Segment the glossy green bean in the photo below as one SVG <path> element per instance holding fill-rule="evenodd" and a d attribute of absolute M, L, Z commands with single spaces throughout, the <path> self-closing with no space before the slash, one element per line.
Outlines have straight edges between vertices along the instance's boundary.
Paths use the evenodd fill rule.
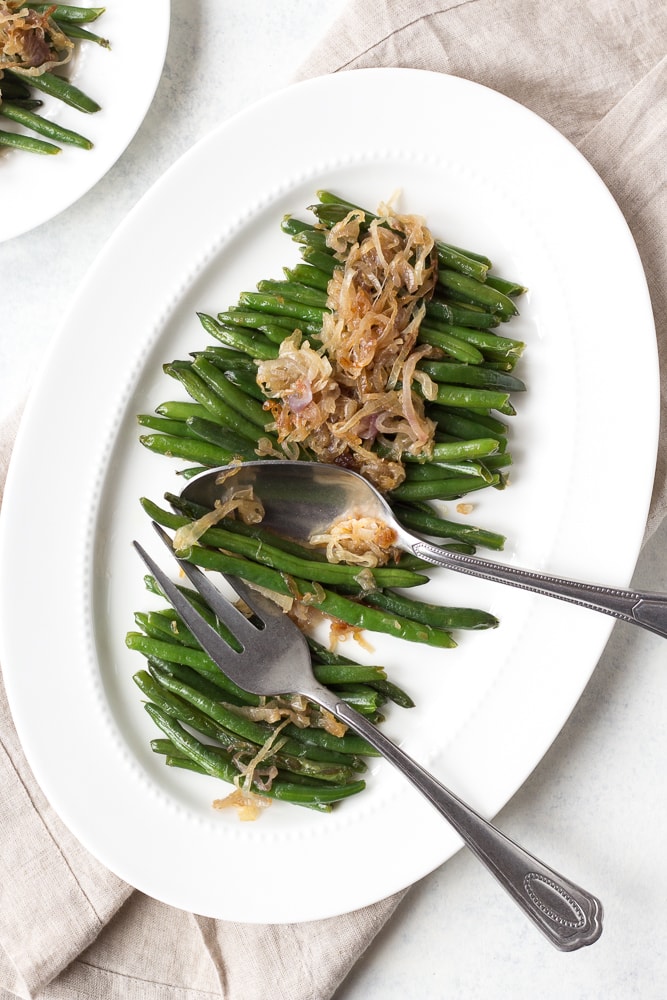
<path fill-rule="evenodd" d="M 455 630 L 478 630 L 498 627 L 499 621 L 495 616 L 482 610 L 469 608 L 441 606 L 419 601 L 414 601 L 407 597 L 387 590 L 370 594 L 367 600 L 375 606 L 387 612 L 397 614 L 437 628 Z"/>
<path fill-rule="evenodd" d="M 198 545 L 178 552 L 179 557 L 184 558 L 202 567 L 238 576 L 284 596 L 292 597 L 318 609 L 328 616 L 357 628 L 386 633 L 410 641 L 429 644 L 439 648 L 452 648 L 457 645 L 449 633 L 433 629 L 402 619 L 398 616 L 386 615 L 359 602 L 350 600 L 314 582 L 295 578 L 286 579 L 285 575 L 239 556 L 233 556 Z M 420 486 L 429 484 L 414 484 Z"/>
<path fill-rule="evenodd" d="M 168 695 L 167 703 L 173 706 L 168 712 L 180 721 L 191 725 L 203 734 L 212 736 L 223 746 L 234 752 L 245 751 L 252 756 L 274 735 L 275 729 L 271 724 L 253 722 L 219 702 L 208 698 L 164 671 L 157 671 L 152 686 L 142 676 L 140 685 L 151 701 L 160 705 L 161 696 Z M 304 744 L 284 736 L 281 745 L 267 760 L 286 770 L 301 774 L 306 774 L 324 781 L 345 782 L 355 779 L 355 768 L 351 765 L 352 755 L 340 753 L 339 760 L 318 760 L 308 757 L 308 749 Z"/>
<path fill-rule="evenodd" d="M 417 531 L 425 535 L 439 538 L 456 539 L 499 551 L 504 548 L 506 538 L 502 534 L 475 526 L 453 521 L 439 517 L 429 508 L 425 510 L 413 505 L 401 504 L 395 504 L 395 513 L 402 524 L 406 527 Z"/>
<path fill-rule="evenodd" d="M 90 23 L 98 19 L 105 11 L 106 7 L 87 7 L 64 4 L 59 4 L 27 2 L 21 5 L 42 13 L 49 11 L 52 17 L 59 20 L 66 21 L 70 23 Z"/>
<path fill-rule="evenodd" d="M 220 754 L 208 747 L 185 730 L 176 720 L 172 719 L 151 703 L 146 703 L 146 710 L 160 730 L 181 750 L 207 773 L 232 784 L 239 774 L 233 765 L 224 761 Z M 259 787 L 256 782 L 252 782 L 252 789 L 256 794 L 304 805 L 329 804 L 359 792 L 366 786 L 362 779 L 348 784 L 328 786 L 310 786 L 274 781 L 269 789 Z"/>
<path fill-rule="evenodd" d="M 0 130 L 0 146 L 9 147 L 28 152 L 46 155 L 54 155 L 61 152 L 60 147 L 44 140 L 41 140 L 34 137 L 18 133 Z"/>
<path fill-rule="evenodd" d="M 354 586 L 361 592 L 362 586 L 356 581 L 360 571 L 358 567 L 341 563 L 331 563 L 327 561 L 315 561 L 292 554 L 268 542 L 268 533 L 254 535 L 236 532 L 236 522 L 227 518 L 225 528 L 219 525 L 209 528 L 199 539 L 200 544 L 240 555 L 284 574 L 317 583 Z M 397 567 L 376 567 L 370 571 L 377 587 L 389 586 L 407 588 L 418 586 L 428 582 L 427 576 Z M 192 522 L 185 516 L 172 515 L 153 504 L 152 517 L 164 526 L 177 529 Z"/>
<path fill-rule="evenodd" d="M 263 337 L 247 334 L 230 324 L 219 323 L 215 318 L 203 313 L 197 313 L 201 323 L 206 331 L 226 346 L 243 352 L 253 359 L 265 360 L 278 357 L 278 347 Z"/>
<path fill-rule="evenodd" d="M 88 139 L 80 134 L 48 120 L 32 111 L 9 102 L 3 102 L 0 106 L 0 114 L 10 120 L 51 140 L 77 146 L 84 149 L 93 149 L 93 143 Z"/>
<path fill-rule="evenodd" d="M 393 490 L 390 495 L 393 501 L 434 500 L 432 499 L 447 500 L 458 499 L 471 492 L 491 486 L 500 484 L 500 477 L 496 475 L 491 477 L 491 481 L 484 477 L 467 476 L 452 478 L 445 478 L 423 482 L 405 482 Z"/>
<path fill-rule="evenodd" d="M 246 421 L 257 426 L 263 433 L 270 418 L 260 402 L 249 396 L 230 382 L 218 368 L 200 355 L 192 362 L 192 369 L 227 404 Z"/>
<path fill-rule="evenodd" d="M 85 113 L 94 113 L 100 110 L 100 105 L 80 89 L 63 78 L 53 73 L 47 71 L 38 76 L 27 76 L 18 69 L 4 71 L 24 79 L 29 85 L 62 101 L 66 104 Z"/>

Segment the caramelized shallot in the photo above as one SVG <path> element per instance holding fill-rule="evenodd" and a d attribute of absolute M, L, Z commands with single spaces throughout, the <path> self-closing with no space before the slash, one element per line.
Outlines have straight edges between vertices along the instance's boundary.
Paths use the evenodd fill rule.
<path fill-rule="evenodd" d="M 425 416 L 423 399 L 433 399 L 435 388 L 427 374 L 416 369 L 418 362 L 432 351 L 429 346 L 415 346 L 427 301 L 432 295 L 437 278 L 437 257 L 432 236 L 421 217 L 398 214 L 383 204 L 380 216 L 366 225 L 365 214 L 356 208 L 327 232 L 327 243 L 341 261 L 328 284 L 328 311 L 324 315 L 319 348 L 296 332 L 282 342 L 278 358 L 259 363 L 257 380 L 267 396 L 273 425 L 283 450 L 304 444 L 318 460 L 343 464 L 358 471 L 384 492 L 390 492 L 406 478 L 401 455 L 428 456 L 433 446 L 435 424 Z"/>

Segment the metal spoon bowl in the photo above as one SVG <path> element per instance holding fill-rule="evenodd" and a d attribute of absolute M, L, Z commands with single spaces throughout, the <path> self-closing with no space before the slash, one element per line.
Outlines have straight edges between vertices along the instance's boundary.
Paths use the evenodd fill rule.
<path fill-rule="evenodd" d="M 247 462 L 238 467 L 217 468 L 193 478 L 181 493 L 182 498 L 212 509 L 217 500 L 225 500 L 233 489 L 250 486 L 265 508 L 263 524 L 281 536 L 307 544 L 313 536 L 325 532 L 338 520 L 354 517 L 375 517 L 395 531 L 395 545 L 429 562 L 459 572 L 567 601 L 629 622 L 667 638 L 667 595 L 618 589 L 556 577 L 446 550 L 423 539 L 407 530 L 400 524 L 386 500 L 368 481 L 353 471 L 329 464 L 295 461 L 268 460 Z M 234 476 L 226 476 L 233 469 Z"/>

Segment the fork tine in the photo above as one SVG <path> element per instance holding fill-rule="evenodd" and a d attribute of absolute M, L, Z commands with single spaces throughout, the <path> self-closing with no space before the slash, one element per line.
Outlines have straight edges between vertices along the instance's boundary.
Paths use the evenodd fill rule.
<path fill-rule="evenodd" d="M 235 650 L 225 642 L 216 630 L 211 627 L 175 585 L 146 552 L 138 542 L 134 541 L 134 545 L 139 554 L 158 582 L 180 616 L 222 671 L 220 664 L 234 662 L 234 657 L 238 656 Z"/>
<path fill-rule="evenodd" d="M 203 572 L 197 567 L 180 558 L 175 554 L 171 538 L 157 523 L 153 521 L 153 527 L 194 587 L 206 601 L 213 612 L 220 621 L 225 623 L 242 645 L 251 640 L 256 633 L 256 629 L 240 611 L 223 596 Z M 184 599 L 187 606 L 192 607 L 189 603 L 167 578 L 172 590 L 168 595 L 173 601 L 173 590 L 178 594 L 181 604 Z M 181 607 L 176 608 L 189 626 Z M 135 545 L 146 562 L 143 552 L 135 541 Z M 163 580 L 155 576 L 163 587 Z"/>
<path fill-rule="evenodd" d="M 283 619 L 284 613 L 275 602 L 260 592 L 248 586 L 246 582 L 238 578 L 223 573 L 221 574 L 253 613 L 261 620 L 274 618 Z"/>

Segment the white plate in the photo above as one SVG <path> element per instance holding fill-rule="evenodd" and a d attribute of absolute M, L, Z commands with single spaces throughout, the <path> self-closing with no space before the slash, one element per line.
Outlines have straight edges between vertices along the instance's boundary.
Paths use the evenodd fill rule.
<path fill-rule="evenodd" d="M 620 212 L 594 171 L 557 132 L 516 103 L 468 81 L 419 71 L 380 69 L 341 73 L 291 87 L 226 123 L 182 158 L 144 198 L 105 248 L 79 291 L 25 414 L 14 454 L 2 517 L 0 636 L 8 694 L 23 746 L 43 790 L 70 828 L 95 855 L 130 884 L 172 905 L 225 919 L 285 923 L 324 917 L 363 906 L 414 882 L 454 854 L 460 841 L 410 786 L 382 761 L 371 764 L 366 792 L 327 816 L 276 803 L 255 825 L 212 810 L 219 783 L 166 768 L 147 746 L 154 732 L 130 676 L 144 661 L 123 646 L 135 610 L 153 606 L 131 540 L 138 537 L 161 558 L 138 498 L 180 488 L 179 464 L 146 452 L 137 442 L 135 415 L 181 393 L 160 366 L 208 342 L 194 313 L 220 311 L 263 277 L 277 276 L 299 253 L 278 226 L 284 212 L 301 213 L 323 186 L 371 207 L 401 188 L 403 209 L 425 213 L 436 234 L 494 257 L 497 270 L 530 286 L 513 330 L 530 344 L 522 371 L 530 390 L 519 402 L 512 448 L 516 461 L 511 489 L 477 494 L 472 521 L 506 533 L 510 542 L 501 558 L 524 566 L 625 586 L 635 565 L 647 513 L 657 441 L 658 395 L 656 345 L 645 281 L 636 250 Z M 373 636 L 374 654 L 355 649 L 361 659 L 380 661 L 417 700 L 415 710 L 389 710 L 384 730 L 488 817 L 496 813 L 517 789 L 554 739 L 585 686 L 611 630 L 613 619 L 552 600 L 442 572 L 425 595 L 445 602 L 490 608 L 503 622 L 498 630 L 462 635 L 457 650 L 437 652 Z M 374 127 L 342 130 L 332 139 L 324 108 L 370 109 Z M 632 471 L 618 491 L 619 465 L 631 459 Z M 632 351 L 627 350 L 627 313 L 633 316 Z"/>
<path fill-rule="evenodd" d="M 42 156 L 0 147 L 0 184 L 3 190 L 23 191 L 21 198 L 4 199 L 0 216 L 0 242 L 28 232 L 66 209 L 93 187 L 117 161 L 136 133 L 153 99 L 162 71 L 169 36 L 170 0 L 144 0 L 139 5 L 131 0 L 114 0 L 98 20 L 86 27 L 109 40 L 112 47 L 108 50 L 90 42 L 77 42 L 73 58 L 64 71 L 69 80 L 101 105 L 101 110 L 92 114 L 84 114 L 47 95 L 35 94 L 44 102 L 38 113 L 51 121 L 83 134 L 95 144 L 91 151 L 63 145 L 58 156 Z M 9 131 L 15 126 L 1 118 L 0 128 Z"/>

